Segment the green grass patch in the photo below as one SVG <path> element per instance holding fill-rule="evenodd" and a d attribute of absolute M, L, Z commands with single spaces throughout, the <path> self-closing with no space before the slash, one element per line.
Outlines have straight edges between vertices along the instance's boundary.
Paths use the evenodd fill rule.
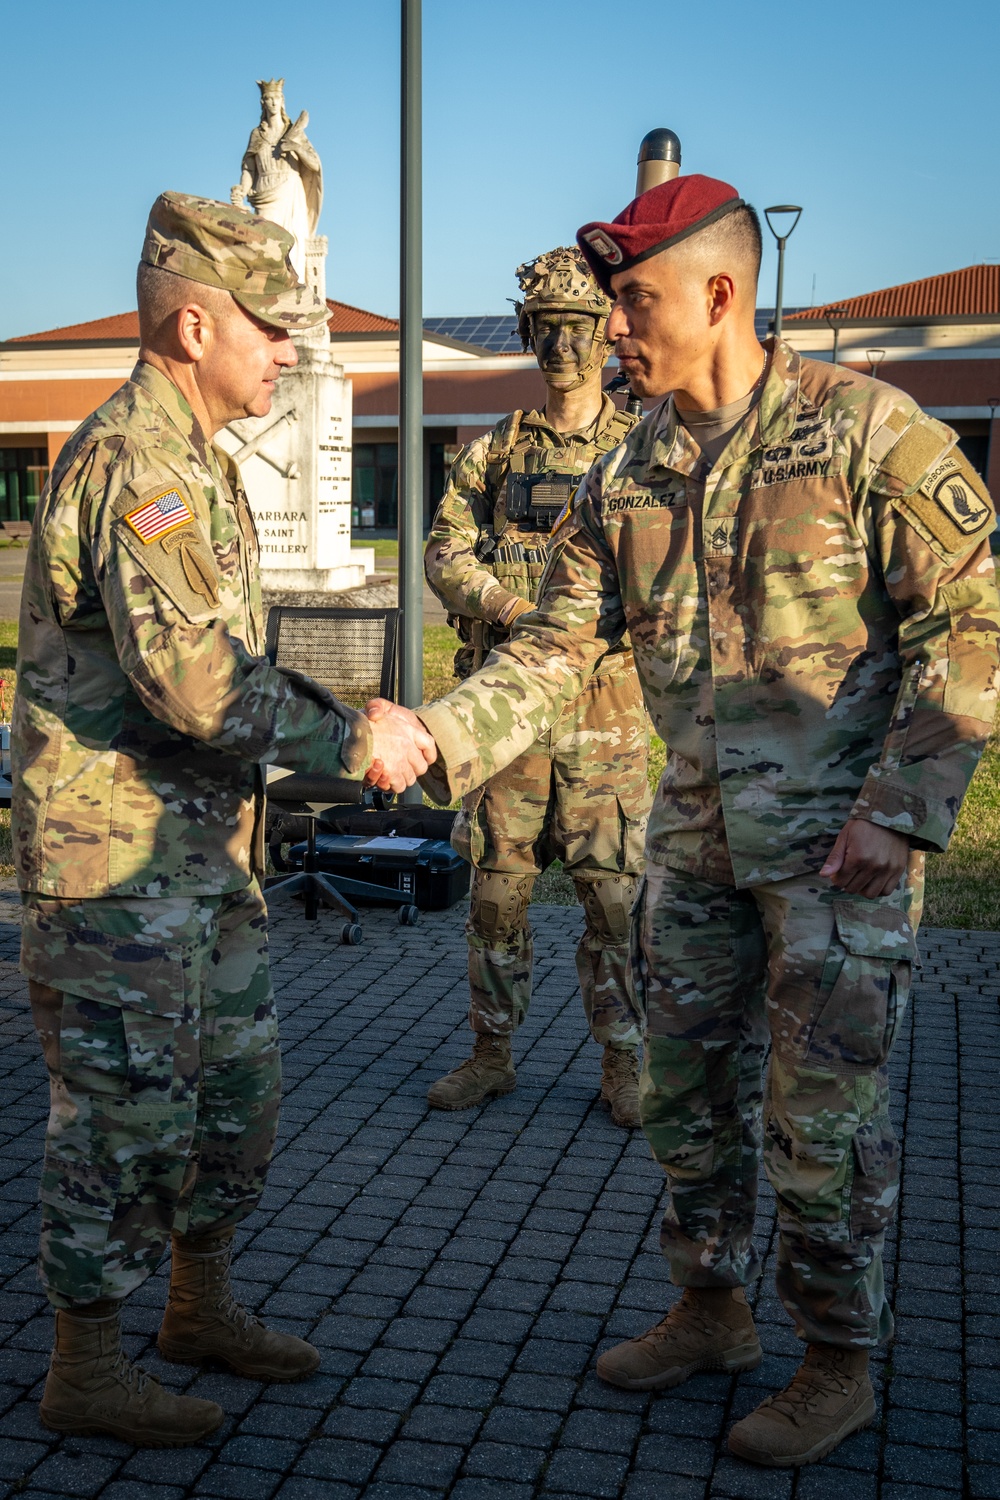
<path fill-rule="evenodd" d="M 0 621 L 0 673 L 13 673 L 16 663 L 16 656 L 18 632 L 18 625 L 16 621 Z M 8 709 L 10 704 L 8 697 Z"/>
<path fill-rule="evenodd" d="M 373 538 L 369 541 L 357 540 L 355 544 L 360 547 L 370 547 L 374 549 L 376 560 L 384 559 L 398 562 L 398 540 L 394 538 Z"/>
<path fill-rule="evenodd" d="M 967 793 L 951 843 L 944 854 L 929 855 L 927 861 L 927 889 L 923 921 L 926 926 L 1000 931 L 1000 729 L 999 725 L 995 730 Z"/>

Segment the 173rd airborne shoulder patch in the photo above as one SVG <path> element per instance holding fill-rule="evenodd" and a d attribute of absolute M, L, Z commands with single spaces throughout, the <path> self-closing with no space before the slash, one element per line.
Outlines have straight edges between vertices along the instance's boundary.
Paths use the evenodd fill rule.
<path fill-rule="evenodd" d="M 962 452 L 956 447 L 925 476 L 918 489 L 901 503 L 901 509 L 912 511 L 946 552 L 953 554 L 966 550 L 970 544 L 992 530 L 996 519 L 992 500 L 981 479 Z"/>
<path fill-rule="evenodd" d="M 993 529 L 997 517 L 986 485 L 956 444 L 943 453 L 942 434 L 947 441 L 947 430 L 923 415 L 908 427 L 881 464 L 881 481 L 873 487 L 881 489 L 887 479 L 891 488 L 906 485 L 906 492 L 893 500 L 896 507 L 938 552 L 952 555 L 964 552 Z"/>

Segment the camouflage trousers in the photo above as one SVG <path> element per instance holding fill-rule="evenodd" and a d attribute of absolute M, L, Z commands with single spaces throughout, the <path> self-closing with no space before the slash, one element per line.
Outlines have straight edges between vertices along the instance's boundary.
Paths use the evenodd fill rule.
<path fill-rule="evenodd" d="M 844 895 L 816 876 L 801 876 L 744 890 L 708 883 L 658 864 L 649 867 L 633 930 L 635 981 L 646 1008 L 645 1058 L 639 1093 L 643 1128 L 670 1184 L 660 1240 L 675 1283 L 699 1287 L 745 1285 L 761 1275 L 753 1237 L 760 1157 L 776 1194 L 779 1235 L 776 1284 L 783 1302 L 806 1341 L 853 1347 L 871 1347 L 890 1338 L 894 1324 L 884 1293 L 880 1250 L 898 1198 L 899 1146 L 889 1119 L 886 1065 L 907 1001 L 922 895 L 923 855 L 914 855 L 909 873 L 893 895 L 879 901 Z"/>
<path fill-rule="evenodd" d="M 50 1301 L 64 1309 L 102 1297 L 124 1297 L 155 1270 L 170 1234 L 191 1235 L 233 1227 L 257 1206 L 273 1147 L 280 1095 L 280 1058 L 267 955 L 266 908 L 257 882 L 236 893 L 217 897 L 101 898 L 74 902 L 26 895 L 21 964 L 28 976 L 33 1015 L 50 1077 L 51 1104 L 41 1187 L 40 1275 Z"/>
<path fill-rule="evenodd" d="M 475 1033 L 511 1034 L 527 1017 L 532 989 L 533 943 L 527 912 L 535 879 L 557 858 L 562 860 L 584 910 L 585 930 L 577 949 L 576 961 L 587 1022 L 595 1041 L 619 1047 L 637 1047 L 641 1031 L 630 977 L 629 914 L 642 865 L 644 838 L 650 799 L 647 776 L 648 722 L 631 655 L 611 657 L 554 725 L 531 748 L 464 800 L 451 842 L 476 868 L 466 931 L 469 946 L 470 1024 Z"/>

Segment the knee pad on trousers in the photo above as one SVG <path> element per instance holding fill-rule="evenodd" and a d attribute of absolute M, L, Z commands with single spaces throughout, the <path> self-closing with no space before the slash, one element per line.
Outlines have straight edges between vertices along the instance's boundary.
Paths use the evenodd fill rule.
<path fill-rule="evenodd" d="M 578 899 L 583 907 L 588 934 L 601 945 L 616 946 L 626 942 L 629 935 L 629 916 L 637 890 L 637 877 L 629 875 L 594 878 L 573 878 Z"/>
<path fill-rule="evenodd" d="M 470 902 L 469 925 L 473 933 L 488 943 L 509 941 L 526 928 L 528 908 L 535 876 L 515 876 L 477 869 L 474 874 Z"/>

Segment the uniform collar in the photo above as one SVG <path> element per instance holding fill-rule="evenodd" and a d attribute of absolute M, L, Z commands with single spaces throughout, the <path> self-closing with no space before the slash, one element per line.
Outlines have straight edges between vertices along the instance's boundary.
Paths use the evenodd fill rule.
<path fill-rule="evenodd" d="M 543 413 L 535 410 L 523 414 L 521 427 L 531 426 L 542 430 L 551 435 L 558 447 L 574 442 L 586 443 L 591 442 L 605 431 L 617 411 L 614 403 L 608 395 L 602 393 L 602 402 L 596 426 L 569 432 L 557 432 L 551 425 Z"/>
<path fill-rule="evenodd" d="M 783 341 L 776 341 L 771 336 L 764 344 L 769 360 L 769 370 L 758 402 L 733 436 L 716 466 L 729 465 L 745 458 L 757 449 L 783 442 L 795 428 L 800 400 L 801 359 L 798 353 Z M 671 394 L 663 403 L 653 419 L 654 431 L 649 467 L 667 469 L 684 474 L 694 474 L 701 462 L 701 452 L 696 442 L 678 417 Z"/>
<path fill-rule="evenodd" d="M 210 450 L 222 476 L 234 496 L 242 487 L 242 481 L 238 466 L 234 458 L 225 450 L 217 446 L 212 446 Z"/>
<path fill-rule="evenodd" d="M 210 463 L 209 455 L 212 451 L 190 406 L 177 387 L 157 368 L 144 361 L 138 361 L 130 377 L 131 383 L 139 386 L 161 410 L 171 425 L 178 429 L 186 441 L 194 450 L 202 463 Z"/>

